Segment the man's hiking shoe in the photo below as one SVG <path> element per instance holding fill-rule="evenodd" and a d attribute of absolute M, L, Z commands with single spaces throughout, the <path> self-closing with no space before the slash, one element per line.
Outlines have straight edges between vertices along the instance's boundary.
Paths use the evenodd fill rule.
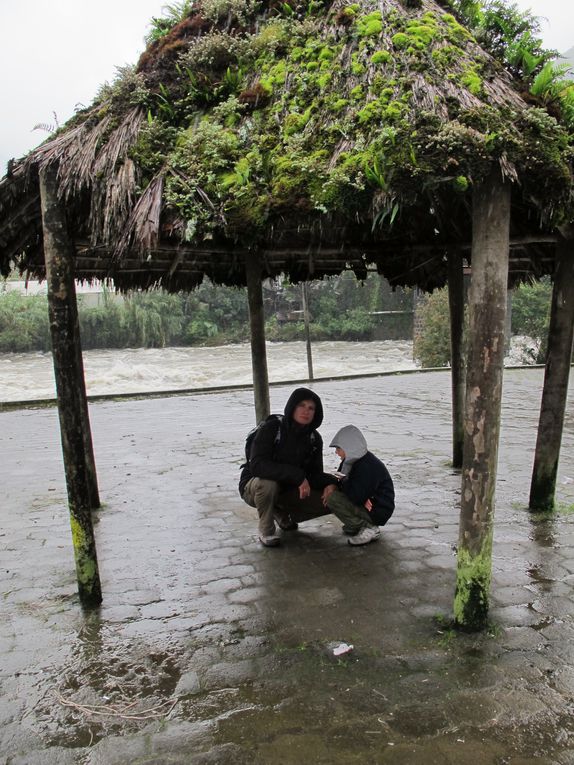
<path fill-rule="evenodd" d="M 280 537 L 276 535 L 264 536 L 260 535 L 259 540 L 262 545 L 266 547 L 276 547 L 280 545 Z"/>
<path fill-rule="evenodd" d="M 348 539 L 348 544 L 353 546 L 364 545 L 376 540 L 380 537 L 380 530 L 378 527 L 366 526 L 359 531 L 356 535 Z"/>
<path fill-rule="evenodd" d="M 284 531 L 294 531 L 298 529 L 298 523 L 293 520 L 290 516 L 286 516 L 282 518 L 276 518 L 277 525 Z"/>
<path fill-rule="evenodd" d="M 342 533 L 348 536 L 354 536 L 360 531 L 356 528 L 347 526 L 348 525 L 343 525 L 342 529 Z"/>

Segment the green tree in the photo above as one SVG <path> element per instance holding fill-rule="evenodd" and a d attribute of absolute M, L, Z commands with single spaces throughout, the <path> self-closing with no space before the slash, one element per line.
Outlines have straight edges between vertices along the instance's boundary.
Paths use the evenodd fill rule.
<path fill-rule="evenodd" d="M 421 330 L 415 337 L 413 350 L 415 359 L 425 368 L 446 366 L 450 364 L 451 358 L 448 289 L 444 288 L 434 292 L 427 296 L 420 310 Z"/>
<path fill-rule="evenodd" d="M 526 335 L 540 342 L 539 350 L 536 362 L 543 363 L 545 358 L 549 325 L 552 293 L 552 284 L 549 277 L 545 277 L 540 280 L 529 284 L 523 284 L 514 290 L 512 301 L 512 313 L 511 322 L 513 335 Z"/>
<path fill-rule="evenodd" d="M 23 296 L 15 292 L 0 294 L 0 352 L 22 352 L 38 350 L 45 351 L 50 350 L 50 336 L 48 316 L 47 300 L 45 296 Z"/>

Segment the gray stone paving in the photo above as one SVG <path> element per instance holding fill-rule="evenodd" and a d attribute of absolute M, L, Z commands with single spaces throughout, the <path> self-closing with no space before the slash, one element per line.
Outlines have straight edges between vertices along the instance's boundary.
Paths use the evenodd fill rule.
<path fill-rule="evenodd" d="M 552 518 L 533 517 L 526 511 L 543 374 L 541 370 L 506 370 L 497 497 L 490 630 L 483 635 L 457 635 L 448 628 L 455 578 L 460 476 L 450 468 L 450 381 L 445 372 L 315 384 L 325 406 L 324 440 L 350 421 L 363 429 L 371 449 L 385 460 L 397 485 L 397 510 L 378 543 L 359 549 L 348 548 L 335 518 L 316 519 L 285 536 L 281 549 L 262 549 L 257 542 L 254 511 L 241 502 L 236 487 L 245 433 L 253 424 L 252 394 L 246 391 L 91 404 L 90 410 L 103 509 L 94 515 L 104 602 L 98 612 L 84 613 L 78 604 L 56 410 L 42 409 L 0 413 L 0 450 L 3 485 L 0 538 L 2 598 L 0 602 L 0 763 L 14 764 L 237 763 L 273 764 L 372 763 L 574 763 L 574 408 L 570 397 L 558 481 L 559 512 Z M 271 389 L 272 411 L 281 411 L 291 387 Z M 352 653 L 334 658 L 331 646 L 341 640 L 354 645 Z M 325 451 L 326 467 L 337 465 L 333 453 Z"/>

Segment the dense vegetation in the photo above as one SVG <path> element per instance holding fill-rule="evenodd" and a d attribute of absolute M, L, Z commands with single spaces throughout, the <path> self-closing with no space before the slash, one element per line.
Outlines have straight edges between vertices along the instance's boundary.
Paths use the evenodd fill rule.
<path fill-rule="evenodd" d="M 534 341 L 531 362 L 544 364 L 546 351 L 552 289 L 550 278 L 544 278 L 540 281 L 522 285 L 514 290 L 512 297 L 511 320 L 511 334 L 527 336 Z M 449 365 L 451 358 L 448 292 L 445 288 L 428 295 L 420 309 L 422 330 L 414 340 L 414 355 L 423 367 L 436 367 Z"/>
<path fill-rule="evenodd" d="M 79 299 L 80 328 L 83 348 L 161 347 L 173 345 L 222 344 L 249 340 L 247 301 L 244 290 L 205 283 L 191 293 L 168 294 L 162 291 L 132 293 L 119 301 L 111 292 L 104 292 L 101 305 L 90 308 Z M 387 282 L 373 273 L 363 284 L 356 280 L 352 273 L 347 272 L 343 276 L 310 283 L 311 337 L 316 340 L 354 340 L 371 338 L 379 320 L 371 312 L 379 310 L 410 310 L 412 302 L 411 291 L 392 292 Z M 9 292 L 0 295 L 0 352 L 50 350 L 47 301 L 44 296 L 28 297 Z M 267 339 L 274 341 L 302 339 L 304 330 L 302 319 L 296 320 L 301 307 L 301 286 L 284 283 L 265 289 L 265 305 L 267 320 Z M 412 318 L 407 315 L 390 318 L 387 333 L 389 337 L 409 337 Z"/>

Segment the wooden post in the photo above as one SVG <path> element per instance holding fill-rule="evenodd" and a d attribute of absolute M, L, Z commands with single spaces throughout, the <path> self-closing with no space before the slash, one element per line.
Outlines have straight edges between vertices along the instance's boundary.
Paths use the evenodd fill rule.
<path fill-rule="evenodd" d="M 531 510 L 554 511 L 556 481 L 568 388 L 574 329 L 574 227 L 569 238 L 560 240 L 557 245 L 554 281 L 544 382 L 533 472 L 530 491 L 529 506 Z"/>
<path fill-rule="evenodd" d="M 310 319 L 308 295 L 308 284 L 306 281 L 302 283 L 302 301 L 304 320 L 306 343 L 306 347 L 308 371 L 308 378 L 311 382 L 314 378 L 310 332 Z"/>
<path fill-rule="evenodd" d="M 93 510 L 101 507 L 93 445 L 86 388 L 80 334 L 77 302 L 74 277 L 72 273 L 70 293 L 71 297 L 70 308 L 76 329 L 74 346 L 76 358 L 76 366 L 79 383 L 77 388 L 79 411 L 82 423 L 82 434 L 84 442 L 84 451 L 90 504 L 90 508 Z"/>
<path fill-rule="evenodd" d="M 464 421 L 465 379 L 465 359 L 463 343 L 464 321 L 464 281 L 462 256 L 460 251 L 449 251 L 448 256 L 448 289 L 450 317 L 451 357 L 452 418 L 453 434 L 453 456 L 452 463 L 454 468 L 462 468 L 463 459 Z"/>
<path fill-rule="evenodd" d="M 469 306 L 469 336 L 470 342 L 466 388 L 463 467 L 456 590 L 454 604 L 455 623 L 461 628 L 469 631 L 481 629 L 486 626 L 491 575 L 495 491 L 501 407 L 509 249 L 510 187 L 502 182 L 499 171 L 495 171 L 474 190 L 473 210 L 472 273 Z"/>
<path fill-rule="evenodd" d="M 256 421 L 257 423 L 266 418 L 270 412 L 269 385 L 265 337 L 265 323 L 263 305 L 262 280 L 261 265 L 257 253 L 249 253 L 246 259 L 246 273 L 250 328 L 253 379 Z"/>
<path fill-rule="evenodd" d="M 72 535 L 80 600 L 84 606 L 93 607 L 101 604 L 102 598 L 91 513 L 93 494 L 86 445 L 91 443 L 85 432 L 89 425 L 80 343 L 76 296 L 73 272 L 73 250 L 68 236 L 65 215 L 57 195 L 57 166 L 51 165 L 40 170 L 40 188 L 50 327 L 60 426 Z"/>

